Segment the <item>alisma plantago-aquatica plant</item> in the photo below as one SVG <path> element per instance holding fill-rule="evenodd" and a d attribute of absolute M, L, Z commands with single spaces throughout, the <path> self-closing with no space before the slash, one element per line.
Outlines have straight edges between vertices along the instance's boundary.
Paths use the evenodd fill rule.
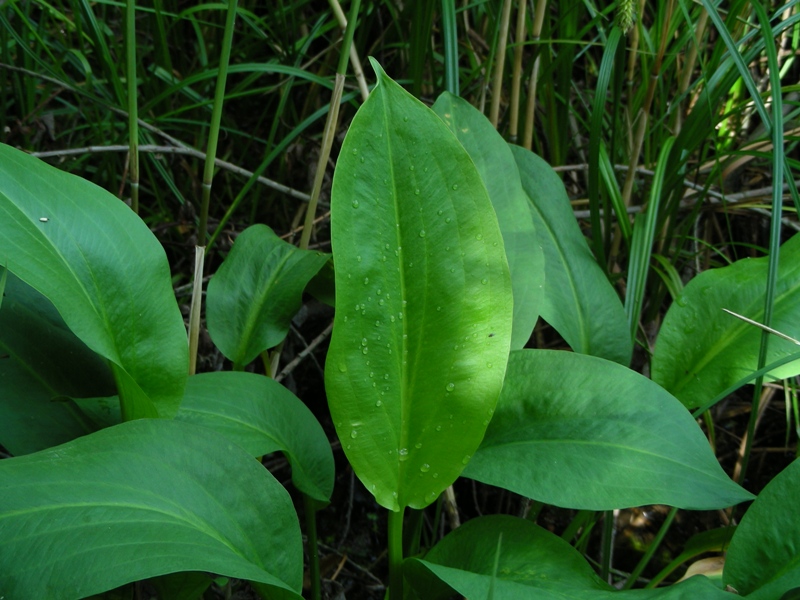
<path fill-rule="evenodd" d="M 480 113 L 458 97 L 444 93 L 430 110 L 398 86 L 374 63 L 379 83 L 353 120 L 338 157 L 332 193 L 331 224 L 336 310 L 325 375 L 330 410 L 344 453 L 366 488 L 389 513 L 389 597 L 595 598 L 623 594 L 603 581 L 571 545 L 529 521 L 500 514 L 473 519 L 418 556 L 402 556 L 403 511 L 427 507 L 460 476 L 503 487 L 533 499 L 573 509 L 604 510 L 656 503 L 691 509 L 726 508 L 754 498 L 725 475 L 687 406 L 699 406 L 751 376 L 757 351 L 742 324 L 713 312 L 720 298 L 742 297 L 737 311 L 757 319 L 759 288 L 751 281 L 764 262 L 752 261 L 705 274 L 715 282 L 691 284 L 667 318 L 671 332 L 657 345 L 653 382 L 628 368 L 633 342 L 622 304 L 595 261 L 572 216 L 562 184 L 546 163 L 529 151 L 506 144 Z M 0 594 L 6 598 L 81 598 L 149 577 L 159 586 L 188 571 L 194 586 L 210 586 L 209 573 L 249 580 L 267 598 L 300 598 L 303 568 L 301 528 L 288 493 L 254 458 L 280 449 L 291 462 L 293 485 L 319 507 L 330 499 L 334 476 L 331 448 L 321 427 L 305 405 L 273 379 L 241 371 L 187 375 L 186 336 L 163 250 L 140 219 L 107 192 L 4 145 L 0 149 L 0 260 L 5 267 L 0 315 L 0 441 L 14 456 L 0 462 Z M 240 369 L 284 337 L 305 287 L 329 257 L 292 247 L 261 224 L 244 231 L 208 287 L 208 328 L 219 349 Z M 796 506 L 779 499 L 800 491 L 800 473 L 795 462 L 762 491 L 733 535 L 721 581 L 750 598 L 773 598 L 800 586 L 800 568 L 793 550 L 800 535 Z M 710 578 L 696 577 L 663 590 L 637 590 L 639 596 L 720 598 L 729 596 Z M 539 314 L 558 329 L 575 352 L 525 349 Z M 794 328 L 800 276 L 790 265 L 779 274 L 786 324 Z M 734 379 L 710 376 L 734 358 L 720 348 L 719 339 L 747 345 Z M 693 376 L 687 380 L 681 335 L 688 335 L 695 326 Z M 769 361 L 785 361 L 784 374 L 796 374 L 791 347 L 775 344 Z M 784 245 L 783 257 L 796 254 L 794 238 Z"/>

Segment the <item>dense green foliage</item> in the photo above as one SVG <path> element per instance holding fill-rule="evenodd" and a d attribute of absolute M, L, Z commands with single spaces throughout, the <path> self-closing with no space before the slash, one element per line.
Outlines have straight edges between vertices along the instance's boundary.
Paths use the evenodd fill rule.
<path fill-rule="evenodd" d="M 323 597 L 322 585 L 341 585 L 321 569 L 319 554 L 349 524 L 356 502 L 389 525 L 371 544 L 382 585 L 347 591 L 357 597 L 415 598 L 603 598 L 617 594 L 651 598 L 716 598 L 732 590 L 754 600 L 792 595 L 800 586 L 797 531 L 800 476 L 796 463 L 798 350 L 796 185 L 792 176 L 797 92 L 800 4 L 685 2 L 510 2 L 352 2 L 348 31 L 339 4 L 230 2 L 190 6 L 154 0 L 154 4 L 8 1 L 0 7 L 0 126 L 0 450 L 0 597 L 22 599 L 154 594 L 162 598 L 226 597 L 245 584 L 265 598 Z M 615 563 L 621 515 L 643 505 L 669 505 L 663 524 L 630 565 Z M 719 508 L 702 533 L 657 556 L 673 523 Z M 730 553 L 708 576 L 676 582 L 671 570 L 705 553 Z M 292 470 L 288 494 L 266 454 L 278 451 Z M 347 500 L 333 486 L 353 472 L 363 486 Z M 300 515 L 307 537 L 305 592 Z M 360 71 L 369 54 L 376 79 Z M 461 489 L 473 488 L 474 513 Z"/>

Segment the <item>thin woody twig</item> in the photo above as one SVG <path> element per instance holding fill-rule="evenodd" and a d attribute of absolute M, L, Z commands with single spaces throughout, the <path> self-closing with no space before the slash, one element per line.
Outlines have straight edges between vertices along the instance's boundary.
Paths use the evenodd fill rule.
<path fill-rule="evenodd" d="M 315 339 L 311 341 L 309 345 L 302 351 L 276 375 L 275 380 L 276 382 L 280 382 L 287 376 L 321 343 L 330 335 L 333 327 L 332 321 Z"/>
<path fill-rule="evenodd" d="M 90 153 L 115 152 L 129 152 L 129 145 L 108 145 L 106 146 L 91 146 L 41 152 L 32 152 L 31 155 L 40 158 L 72 156 Z M 140 152 L 163 154 L 187 155 L 204 160 L 206 156 L 204 152 L 182 144 L 178 146 L 142 145 L 138 147 Z M 258 176 L 257 181 L 271 188 L 308 203 L 309 195 L 262 176 Z M 252 172 L 226 161 L 216 158 L 215 165 L 221 168 L 248 178 L 254 176 Z"/>

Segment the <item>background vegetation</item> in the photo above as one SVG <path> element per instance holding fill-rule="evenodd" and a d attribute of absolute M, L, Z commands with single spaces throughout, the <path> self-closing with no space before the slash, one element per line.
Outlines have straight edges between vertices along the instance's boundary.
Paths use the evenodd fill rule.
<path fill-rule="evenodd" d="M 560 171 L 596 257 L 623 297 L 633 294 L 637 339 L 634 366 L 647 375 L 652 345 L 665 309 L 697 272 L 772 250 L 798 229 L 793 172 L 797 170 L 800 24 L 800 3 L 733 0 L 718 6 L 686 0 L 546 1 L 363 0 L 360 9 L 332 148 L 309 246 L 330 251 L 327 211 L 331 169 L 347 126 L 375 79 L 351 60 L 376 56 L 387 73 L 428 104 L 445 88 L 458 93 L 484 112 L 508 140 L 532 149 Z M 317 1 L 239 2 L 234 28 L 225 28 L 228 4 L 154 0 L 137 4 L 131 20 L 123 2 L 82 0 L 8 1 L 0 5 L 0 139 L 99 184 L 134 205 L 169 253 L 176 293 L 188 306 L 194 249 L 203 219 L 204 155 L 216 136 L 212 117 L 219 70 L 228 67 L 214 175 L 208 210 L 206 273 L 214 273 L 238 233 L 254 223 L 265 223 L 291 242 L 298 242 L 319 159 L 341 48 L 345 6 Z M 756 493 L 797 454 L 797 390 L 789 383 L 765 386 L 755 403 L 742 392 L 702 416 L 713 446 L 728 472 Z M 383 531 L 372 501 L 342 461 L 333 505 L 321 514 L 324 574 L 351 590 L 347 597 L 380 597 L 385 566 Z M 277 356 L 279 376 L 309 404 L 333 438 L 321 381 L 330 310 L 309 300 Z M 524 514 L 560 534 L 599 562 L 599 514 L 561 512 L 486 486 L 462 482 L 456 490 L 462 520 L 483 511 Z M 631 572 L 656 534 L 667 510 L 651 508 L 616 513 L 617 551 L 609 568 Z M 688 537 L 735 515 L 680 513 L 643 576 L 652 577 L 682 549 Z M 224 359 L 201 335 L 199 371 L 218 369 Z M 542 322 L 529 346 L 562 349 L 566 344 Z M 445 520 L 432 510 L 423 525 L 428 543 L 440 537 Z M 129 152 L 131 110 L 137 111 L 139 155 Z M 633 218 L 647 219 L 647 238 L 631 236 Z M 226 31 L 233 32 L 229 67 L 224 61 Z M 128 42 L 135 44 L 135 64 L 126 64 Z M 286 462 L 267 464 L 278 474 Z M 267 363 L 249 367 L 263 373 Z"/>

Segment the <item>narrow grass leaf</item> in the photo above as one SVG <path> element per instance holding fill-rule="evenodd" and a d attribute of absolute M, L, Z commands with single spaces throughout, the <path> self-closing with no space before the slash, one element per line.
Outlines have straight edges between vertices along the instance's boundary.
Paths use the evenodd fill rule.
<path fill-rule="evenodd" d="M 300 308 L 303 290 L 330 257 L 324 253 L 302 250 L 282 240 L 267 225 L 252 225 L 238 236 L 230 253 L 208 284 L 206 316 L 209 332 L 213 341 L 226 357 L 233 361 L 235 368 L 242 368 L 254 360 L 261 352 L 278 344 L 284 339 L 289 329 L 291 320 Z"/>
<path fill-rule="evenodd" d="M 724 583 L 733 587 L 739 594 L 758 599 L 778 598 L 786 591 L 800 586 L 800 509 L 796 500 L 800 494 L 800 460 L 791 463 L 764 488 L 740 521 L 729 547 L 723 577 Z"/>
<path fill-rule="evenodd" d="M 622 198 L 622 193 L 616 178 L 613 164 L 612 164 L 605 145 L 601 142 L 599 146 L 598 167 L 606 192 L 609 196 L 611 204 L 617 217 L 617 224 L 624 240 L 626 244 L 630 245 L 631 230 L 631 226 L 627 209 Z"/>
<path fill-rule="evenodd" d="M 452 94 L 457 96 L 461 93 L 459 88 L 460 80 L 458 42 L 455 0 L 442 0 L 441 5 L 441 9 L 442 27 L 444 42 L 445 82 L 445 89 Z"/>
<path fill-rule="evenodd" d="M 175 419 L 210 428 L 234 441 L 256 457 L 278 451 L 284 452 L 292 467 L 292 480 L 299 490 L 321 502 L 328 502 L 333 489 L 334 471 L 333 455 L 326 436 L 319 423 L 308 408 L 290 391 L 270 378 L 250 373 L 214 372 L 196 375 L 187 380 L 186 394 Z"/>
<path fill-rule="evenodd" d="M 147 227 L 130 209 L 112 195 L 83 179 L 63 172 L 8 146 L 0 145 L 0 257 L 0 263 L 51 301 L 67 325 L 88 347 L 110 361 L 121 397 L 126 418 L 174 415 L 183 394 L 188 361 L 185 327 L 172 290 L 169 267 L 163 249 Z"/>
<path fill-rule="evenodd" d="M 574 351 L 601 357 L 626 365 L 630 363 L 632 344 L 622 303 L 593 256 L 572 212 L 563 182 L 546 162 L 531 152 L 512 144 L 511 148 L 518 166 L 523 188 L 528 196 L 536 232 L 545 257 L 545 293 L 540 309 L 541 316 L 558 331 Z"/>
<path fill-rule="evenodd" d="M 644 301 L 645 289 L 650 268 L 651 259 L 662 195 L 665 171 L 671 149 L 674 144 L 674 138 L 670 137 L 663 143 L 659 156 L 645 213 L 637 216 L 634 225 L 628 269 L 627 291 L 624 306 L 630 329 L 632 340 L 635 340 Z"/>
<path fill-rule="evenodd" d="M 331 232 L 336 282 L 336 315 L 326 366 L 325 379 L 331 413 L 344 450 L 357 475 L 381 505 L 396 511 L 405 506 L 421 508 L 433 501 L 458 476 L 481 440 L 499 395 L 511 338 L 512 290 L 501 234 L 487 192 L 469 155 L 436 114 L 408 94 L 373 63 L 380 82 L 352 121 L 337 163 L 332 192 Z"/>
<path fill-rule="evenodd" d="M 647 584 L 647 588 L 655 588 L 668 576 L 681 565 L 704 554 L 713 553 L 720 554 L 726 550 L 736 529 L 737 525 L 730 525 L 725 527 L 700 532 L 692 536 L 686 543 L 682 552 L 678 555 Z"/>
<path fill-rule="evenodd" d="M 302 579 L 302 552 L 299 526 L 290 497 L 281 485 L 250 455 L 224 437 L 203 428 L 179 421 L 142 419 L 109 428 L 55 448 L 0 462 L 0 488 L 4 492 L 0 511 L 0 590 L 9 598 L 46 598 L 54 600 L 80 598 L 110 590 L 132 581 L 179 571 L 203 571 L 265 583 L 286 597 L 299 598 Z"/>
<path fill-rule="evenodd" d="M 504 488 L 545 503 L 573 509 L 607 510 L 649 504 L 665 504 L 682 508 L 699 509 L 723 508 L 749 499 L 753 496 L 732 482 L 722 470 L 697 423 L 677 400 L 644 376 L 604 359 L 560 351 L 522 350 L 511 353 L 504 387 L 493 419 L 479 449 L 463 474 L 467 477 Z"/>
<path fill-rule="evenodd" d="M 652 364 L 652 378 L 690 408 L 705 405 L 708 400 L 757 369 L 761 330 L 724 312 L 725 308 L 763 324 L 765 287 L 769 258 L 755 259 L 742 259 L 727 267 L 705 271 L 689 282 L 681 295 L 667 312 L 656 343 Z M 800 235 L 796 235 L 782 245 L 771 327 L 796 339 L 800 335 Z M 765 362 L 770 363 L 796 351 L 797 347 L 791 342 L 772 336 Z M 771 373 L 772 380 L 800 374 L 800 362 L 792 362 Z"/>
<path fill-rule="evenodd" d="M 607 94 L 619 42 L 623 32 L 619 27 L 614 25 L 606 42 L 599 70 L 597 84 L 595 88 L 590 121 L 588 191 L 590 204 L 592 235 L 594 251 L 601 264 L 605 264 L 605 254 L 601 224 L 600 182 L 601 169 L 600 160 L 600 151 L 602 144 L 603 125 L 606 112 Z M 611 220 L 606 218 L 607 225 Z M 620 214 L 620 219 L 625 217 Z"/>
<path fill-rule="evenodd" d="M 544 293 L 544 256 L 536 235 L 527 196 L 521 185 L 519 171 L 508 145 L 483 114 L 464 100 L 445 92 L 437 100 L 432 108 L 457 137 L 472 159 L 487 189 L 500 226 L 511 276 L 514 299 L 514 316 L 511 349 L 522 349 L 529 339 L 538 318 L 538 309 Z"/>

